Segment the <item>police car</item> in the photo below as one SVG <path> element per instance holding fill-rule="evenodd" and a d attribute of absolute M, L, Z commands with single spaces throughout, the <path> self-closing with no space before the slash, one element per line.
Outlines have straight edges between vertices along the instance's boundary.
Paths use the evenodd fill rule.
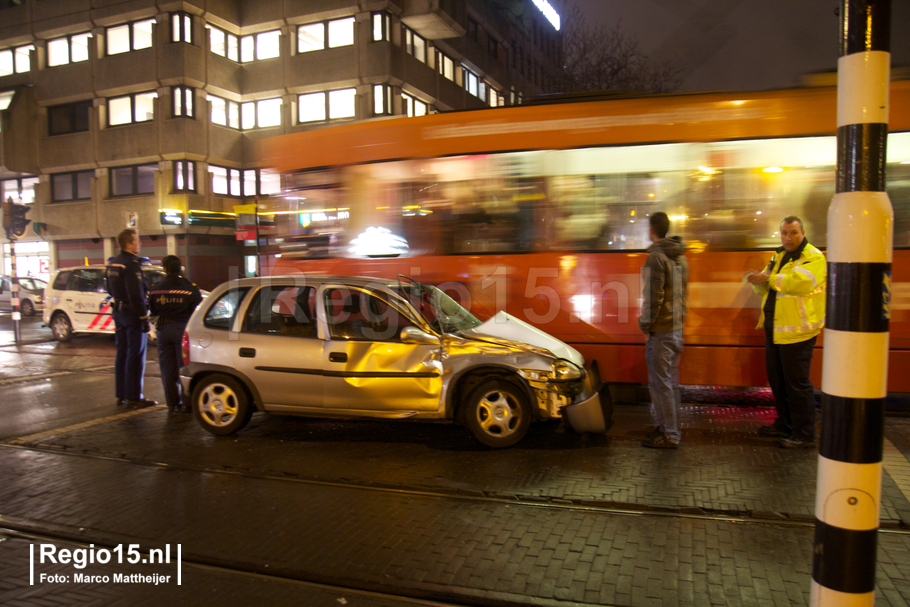
<path fill-rule="evenodd" d="M 106 265 L 101 264 L 66 268 L 55 271 L 44 292 L 45 302 L 43 319 L 45 324 L 50 327 L 55 338 L 60 341 L 69 341 L 75 333 L 114 333 L 115 328 L 111 307 L 112 300 L 106 289 L 105 278 Z M 159 266 L 143 265 L 143 272 L 150 287 L 165 277 L 165 271 Z M 149 342 L 155 342 L 155 328 L 153 323 L 149 336 Z"/>

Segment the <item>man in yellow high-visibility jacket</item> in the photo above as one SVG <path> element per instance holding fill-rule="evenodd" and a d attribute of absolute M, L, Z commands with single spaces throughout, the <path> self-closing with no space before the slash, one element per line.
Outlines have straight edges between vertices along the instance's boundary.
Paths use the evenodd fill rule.
<path fill-rule="evenodd" d="M 826 260 L 822 252 L 807 241 L 801 219 L 795 216 L 787 216 L 780 224 L 782 247 L 777 250 L 764 271 L 751 274 L 748 279 L 756 293 L 763 295 L 762 310 L 758 328 L 764 328 L 766 339 L 766 364 L 768 380 L 775 398 L 777 417 L 774 423 L 760 428 L 760 436 L 780 438 L 780 446 L 787 448 L 815 448 L 817 444 L 815 432 L 815 404 L 814 389 L 809 376 L 813 350 L 817 337 L 824 325 L 826 298 Z"/>

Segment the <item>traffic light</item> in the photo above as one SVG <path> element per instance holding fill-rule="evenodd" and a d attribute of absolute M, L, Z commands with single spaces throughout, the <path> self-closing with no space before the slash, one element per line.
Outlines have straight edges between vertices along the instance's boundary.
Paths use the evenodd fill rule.
<path fill-rule="evenodd" d="M 17 239 L 25 235 L 27 227 L 32 220 L 25 218 L 30 209 L 27 205 L 8 202 L 4 204 L 4 226 L 8 239 L 13 240 Z"/>

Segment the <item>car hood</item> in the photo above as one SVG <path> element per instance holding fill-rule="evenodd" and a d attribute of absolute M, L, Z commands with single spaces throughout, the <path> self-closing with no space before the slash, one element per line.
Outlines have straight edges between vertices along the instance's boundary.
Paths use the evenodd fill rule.
<path fill-rule="evenodd" d="M 501 310 L 490 319 L 475 328 L 459 332 L 465 337 L 479 339 L 489 337 L 512 342 L 519 347 L 523 345 L 544 349 L 548 351 L 557 358 L 568 360 L 580 367 L 584 367 L 584 358 L 579 352 L 570 346 L 545 332 Z"/>

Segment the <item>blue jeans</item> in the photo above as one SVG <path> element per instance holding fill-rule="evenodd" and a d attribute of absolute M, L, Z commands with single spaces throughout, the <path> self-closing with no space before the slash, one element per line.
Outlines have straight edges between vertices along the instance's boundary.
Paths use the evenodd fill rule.
<path fill-rule="evenodd" d="M 652 333 L 646 343 L 646 359 L 648 370 L 652 417 L 656 424 L 667 436 L 676 441 L 680 441 L 681 435 L 678 423 L 678 412 L 681 401 L 679 381 L 679 364 L 683 346 L 682 329 L 674 331 Z"/>

